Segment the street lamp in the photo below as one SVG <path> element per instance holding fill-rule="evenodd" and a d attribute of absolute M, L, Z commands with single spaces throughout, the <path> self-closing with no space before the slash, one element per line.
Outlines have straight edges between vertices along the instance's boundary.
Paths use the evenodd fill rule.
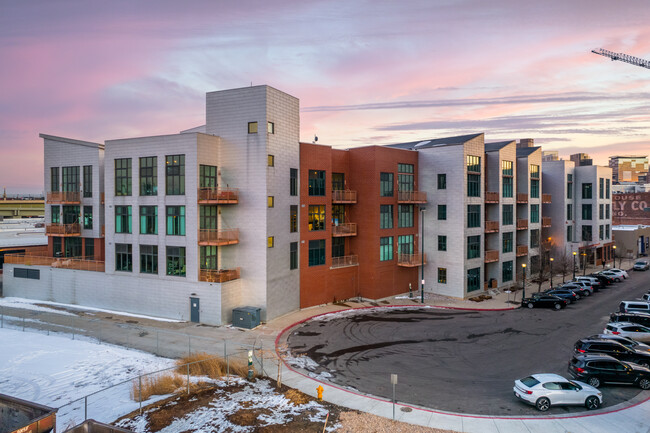
<path fill-rule="evenodd" d="M 421 216 L 421 234 L 422 232 L 421 241 L 421 303 L 424 304 L 424 287 L 425 283 L 424 274 L 424 213 L 426 210 L 425 206 L 420 208 Z"/>
<path fill-rule="evenodd" d="M 526 264 L 524 263 L 523 262 L 522 267 L 523 282 L 522 289 L 522 298 L 521 305 L 523 308 L 523 301 L 525 298 L 525 288 L 526 270 Z"/>
<path fill-rule="evenodd" d="M 586 274 L 586 266 L 587 262 L 586 261 L 587 257 L 587 253 L 585 252 L 582 253 L 583 259 L 583 276 L 587 275 Z"/>
<path fill-rule="evenodd" d="M 574 281 L 576 277 L 575 276 L 576 258 L 577 253 L 574 250 L 573 255 L 573 279 Z"/>
<path fill-rule="evenodd" d="M 618 267 L 616 265 L 616 247 L 617 249 L 616 245 L 612 245 L 614 246 L 612 247 L 614 251 L 614 268 Z"/>
<path fill-rule="evenodd" d="M 550 260 L 550 287 L 552 290 L 553 286 L 552 281 L 552 277 L 553 273 L 552 266 L 554 260 L 555 259 L 551 257 L 549 260 Z"/>

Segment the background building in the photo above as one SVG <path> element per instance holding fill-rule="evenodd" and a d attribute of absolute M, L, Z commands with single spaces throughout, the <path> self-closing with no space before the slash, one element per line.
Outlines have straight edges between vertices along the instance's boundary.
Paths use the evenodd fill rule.
<path fill-rule="evenodd" d="M 612 168 L 612 180 L 614 183 L 629 182 L 638 182 L 641 175 L 644 179 L 648 172 L 648 160 L 647 156 L 640 156 L 613 156 L 609 158 L 609 167 Z"/>

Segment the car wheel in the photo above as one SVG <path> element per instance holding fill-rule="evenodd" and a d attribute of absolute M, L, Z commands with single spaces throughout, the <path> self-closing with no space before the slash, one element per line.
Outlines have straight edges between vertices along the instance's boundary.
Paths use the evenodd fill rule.
<path fill-rule="evenodd" d="M 547 397 L 542 397 L 537 400 L 535 405 L 538 410 L 543 411 L 547 411 L 550 407 L 550 401 Z"/>
<path fill-rule="evenodd" d="M 615 280 L 616 282 L 620 282 L 622 280 L 620 278 L 616 278 Z"/>
<path fill-rule="evenodd" d="M 650 379 L 646 378 L 642 378 L 639 382 L 639 385 L 641 389 L 645 390 L 649 390 L 650 388 Z"/>
<path fill-rule="evenodd" d="M 562 308 L 562 305 L 558 303 L 557 303 L 555 304 L 554 305 L 554 309 L 559 310 Z"/>
<path fill-rule="evenodd" d="M 587 297 L 591 295 L 591 292 L 587 291 L 584 293 L 585 298 L 586 297 Z"/>
<path fill-rule="evenodd" d="M 599 408 L 600 406 L 600 401 L 597 397 L 593 396 L 591 396 L 586 399 L 585 404 L 586 408 L 589 410 L 594 410 Z"/>
<path fill-rule="evenodd" d="M 530 309 L 534 308 L 534 304 L 531 302 L 530 301 L 527 305 L 528 308 Z"/>
<path fill-rule="evenodd" d="M 577 295 L 576 293 L 576 300 L 579 300 L 580 299 L 580 295 Z"/>
<path fill-rule="evenodd" d="M 589 385 L 595 388 L 597 388 L 600 386 L 600 382 L 599 378 L 595 377 L 590 377 L 587 382 Z"/>

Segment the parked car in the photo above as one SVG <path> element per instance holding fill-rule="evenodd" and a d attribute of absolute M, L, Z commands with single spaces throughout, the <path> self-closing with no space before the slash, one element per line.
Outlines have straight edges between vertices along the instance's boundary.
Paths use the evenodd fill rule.
<path fill-rule="evenodd" d="M 569 301 L 555 296 L 543 294 L 535 294 L 529 298 L 524 298 L 522 301 L 522 306 L 527 306 L 528 308 L 541 307 L 553 308 L 559 310 L 566 307 Z"/>
<path fill-rule="evenodd" d="M 621 335 L 609 334 L 596 334 L 586 338 L 589 339 L 604 339 L 608 340 L 615 341 L 629 348 L 650 352 L 650 345 L 640 342 L 634 340 L 627 337 Z"/>
<path fill-rule="evenodd" d="M 608 355 L 622 361 L 632 362 L 646 367 L 650 367 L 650 352 L 641 349 L 629 348 L 619 342 L 603 338 L 593 338 L 589 337 L 578 340 L 574 346 L 574 354 L 589 353 L 599 353 Z"/>
<path fill-rule="evenodd" d="M 640 301 L 622 301 L 619 305 L 619 312 L 635 312 L 650 313 L 650 302 L 644 301 L 638 300 Z"/>
<path fill-rule="evenodd" d="M 574 355 L 569 362 L 568 370 L 571 375 L 578 380 L 584 381 L 595 388 L 599 387 L 603 383 L 612 383 L 631 384 L 636 385 L 645 390 L 650 389 L 650 369 L 631 363 L 620 361 L 608 355 L 602 354 L 582 354 L 578 355 Z"/>
<path fill-rule="evenodd" d="M 561 376 L 556 374 L 534 374 L 529 376 L 515 381 L 513 391 L 516 397 L 521 400 L 536 407 L 539 411 L 547 411 L 551 406 L 560 405 L 583 405 L 591 410 L 599 408 L 602 403 L 602 393 L 594 387 L 581 382 L 568 380 Z"/>
<path fill-rule="evenodd" d="M 650 303 L 650 293 L 647 293 L 642 295 L 641 299 L 645 301 L 649 301 Z"/>
<path fill-rule="evenodd" d="M 591 289 L 592 293 L 599 291 L 600 287 L 600 284 L 594 284 L 590 281 L 580 280 L 576 279 L 576 280 L 570 282 L 572 283 L 580 285 L 584 285 L 583 286 Z M 584 277 L 582 278 L 587 278 L 585 277 Z"/>
<path fill-rule="evenodd" d="M 623 281 L 626 277 L 621 273 L 619 272 L 615 272 L 611 270 L 606 270 L 608 271 L 603 271 L 602 274 L 610 277 L 614 279 L 615 282 L 619 282 Z"/>
<path fill-rule="evenodd" d="M 650 328 L 650 313 L 642 313 L 632 312 L 628 313 L 616 312 L 611 314 L 610 315 L 610 322 L 627 322 L 639 324 Z"/>
<path fill-rule="evenodd" d="M 611 277 L 604 275 L 600 273 L 593 273 L 589 276 L 591 276 L 598 279 L 601 283 L 601 285 L 605 286 L 610 285 L 614 283 L 614 279 Z"/>
<path fill-rule="evenodd" d="M 591 285 L 583 281 L 572 281 L 566 284 L 571 284 L 575 285 L 580 286 L 588 290 L 589 290 L 590 294 L 592 294 L 595 292 L 595 288 Z"/>
<path fill-rule="evenodd" d="M 650 328 L 638 324 L 627 322 L 611 322 L 606 325 L 604 332 L 607 334 L 622 335 L 638 341 L 646 342 L 650 342 Z M 650 361 L 648 361 L 648 366 L 650 366 Z"/>
<path fill-rule="evenodd" d="M 618 268 L 610 268 L 609 271 L 617 272 L 621 273 L 624 277 L 626 280 L 629 276 L 628 274 L 625 270 Z"/>
<path fill-rule="evenodd" d="M 558 287 L 560 288 L 570 290 L 577 294 L 581 297 L 587 297 L 591 295 L 592 294 L 592 290 L 581 285 L 569 283 L 566 283 Z"/>
<path fill-rule="evenodd" d="M 597 278 L 590 276 L 579 276 L 581 277 L 576 277 L 575 281 L 582 282 L 584 282 L 590 285 L 596 290 L 600 289 L 603 285 L 601 283 Z"/>
<path fill-rule="evenodd" d="M 640 261 L 635 262 L 633 269 L 635 271 L 645 271 L 649 269 L 650 269 L 650 264 L 648 261 L 642 260 Z"/>
<path fill-rule="evenodd" d="M 556 296 L 567 300 L 569 305 L 570 304 L 580 299 L 580 296 L 574 292 L 568 289 L 557 288 L 555 289 L 550 289 L 543 292 L 548 295 Z"/>

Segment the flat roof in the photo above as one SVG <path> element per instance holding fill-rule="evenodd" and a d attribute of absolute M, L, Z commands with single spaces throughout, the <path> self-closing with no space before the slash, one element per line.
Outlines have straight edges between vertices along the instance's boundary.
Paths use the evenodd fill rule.
<path fill-rule="evenodd" d="M 445 146 L 460 145 L 483 135 L 483 133 L 477 133 L 473 134 L 435 139 L 428 139 L 404 143 L 400 143 L 388 145 L 385 147 L 391 147 L 415 150 L 418 150 L 428 148 Z"/>
<path fill-rule="evenodd" d="M 34 218 L 30 219 L 4 220 L 0 224 L 0 248 L 47 245 L 48 243 L 47 236 L 45 235 L 44 218 Z M 42 227 L 35 227 L 42 224 Z"/>

